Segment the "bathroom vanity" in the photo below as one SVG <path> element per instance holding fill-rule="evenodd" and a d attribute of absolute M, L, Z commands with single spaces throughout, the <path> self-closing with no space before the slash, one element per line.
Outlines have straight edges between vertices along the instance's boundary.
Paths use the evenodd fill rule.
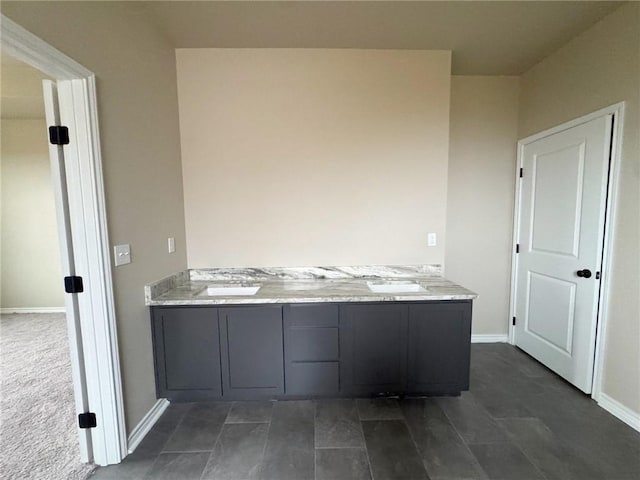
<path fill-rule="evenodd" d="M 146 293 L 151 312 L 157 396 L 177 401 L 227 399 L 296 398 L 395 395 L 456 395 L 469 387 L 469 355 L 473 293 L 442 278 L 428 266 L 398 267 L 317 267 L 310 269 L 218 269 L 185 271 L 149 286 Z"/>

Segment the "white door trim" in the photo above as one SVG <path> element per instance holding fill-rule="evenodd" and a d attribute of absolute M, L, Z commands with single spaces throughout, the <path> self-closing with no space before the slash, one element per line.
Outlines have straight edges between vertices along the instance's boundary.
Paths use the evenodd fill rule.
<path fill-rule="evenodd" d="M 71 142 L 65 148 L 66 161 L 74 181 L 68 184 L 75 261 L 77 274 L 83 277 L 85 291 L 79 296 L 82 337 L 84 362 L 87 374 L 87 390 L 90 407 L 97 417 L 98 427 L 91 430 L 94 462 L 99 465 L 118 464 L 127 453 L 127 444 L 112 281 L 99 135 L 95 77 L 92 72 L 7 18 L 1 15 L 2 49 L 7 53 L 58 80 L 69 80 L 61 83 L 61 116 L 69 127 Z"/>
<path fill-rule="evenodd" d="M 516 181 L 513 229 L 511 286 L 509 328 L 509 343 L 514 344 L 514 328 L 511 320 L 515 316 L 516 288 L 516 279 L 518 264 L 518 256 L 516 252 L 516 246 L 519 242 L 518 233 L 520 229 L 521 187 L 522 182 L 519 173 L 523 165 L 523 150 L 525 146 L 540 139 L 563 131 L 606 115 L 613 115 L 611 160 L 609 166 L 609 177 L 605 218 L 603 253 L 601 272 L 601 289 L 598 304 L 598 312 L 593 385 L 591 397 L 598 402 L 602 395 L 602 376 L 606 345 L 607 321 L 610 290 L 610 269 L 612 262 L 612 249 L 614 233 L 614 223 L 616 216 L 616 205 L 622 142 L 625 102 L 620 102 L 562 124 L 527 137 L 518 141 L 517 148 Z"/>

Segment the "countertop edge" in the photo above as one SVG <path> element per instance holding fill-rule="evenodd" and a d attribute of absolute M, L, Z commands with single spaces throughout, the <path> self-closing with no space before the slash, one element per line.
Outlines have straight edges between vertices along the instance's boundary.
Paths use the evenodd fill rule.
<path fill-rule="evenodd" d="M 248 268 L 228 269 L 211 269 L 207 272 L 224 272 L 224 277 L 217 281 L 209 278 L 200 278 L 203 271 L 183 270 L 145 286 L 145 306 L 201 306 L 322 303 L 413 302 L 473 300 L 479 295 L 433 272 L 432 266 L 423 266 L 371 266 L 349 267 L 300 267 L 296 269 L 252 269 Z M 214 296 L 205 296 L 199 295 L 208 282 L 227 283 L 229 273 L 242 276 L 241 282 L 254 282 L 269 286 L 269 291 L 257 296 L 240 295 Z M 362 291 L 361 285 L 371 281 L 410 282 L 420 283 L 429 291 L 411 293 Z M 341 292 L 333 291 L 317 291 L 315 295 L 306 295 L 299 290 L 293 295 L 290 288 L 282 288 L 282 285 L 308 281 L 309 278 L 281 277 L 282 271 L 296 275 L 312 273 L 314 282 L 323 285 L 319 290 L 323 290 L 325 281 L 328 290 L 344 282 L 348 286 Z M 374 276 L 364 276 L 361 272 L 373 272 Z M 325 273 L 341 275 L 340 277 L 323 276 Z M 384 278 L 379 273 L 390 274 Z M 231 283 L 239 283 L 236 278 Z M 436 285 L 427 285 L 435 281 Z"/>
<path fill-rule="evenodd" d="M 220 298 L 207 298 L 172 300 L 152 300 L 146 303 L 147 306 L 194 306 L 217 305 L 249 305 L 272 304 L 295 304 L 318 303 L 331 303 L 404 302 L 444 301 L 467 300 L 474 300 L 479 296 L 473 292 L 468 294 L 447 294 L 415 295 L 377 296 L 347 296 L 321 297 L 302 297 L 260 298 L 243 297 L 235 298 L 230 297 Z"/>

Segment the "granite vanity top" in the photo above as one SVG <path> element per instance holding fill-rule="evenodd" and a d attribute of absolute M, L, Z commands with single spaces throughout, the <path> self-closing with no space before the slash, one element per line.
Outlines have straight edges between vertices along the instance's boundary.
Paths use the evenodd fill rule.
<path fill-rule="evenodd" d="M 348 302 L 406 301 L 465 300 L 477 298 L 476 294 L 442 277 L 440 265 L 412 265 L 404 266 L 299 267 L 255 268 L 221 268 L 185 270 L 145 286 L 145 304 L 150 306 L 193 305 L 225 305 L 289 303 Z M 223 295 L 209 296 L 204 293 L 211 286 L 220 287 L 259 286 L 258 292 L 253 295 Z M 420 292 L 373 293 L 367 285 L 393 285 L 398 283 L 420 285 Z"/>

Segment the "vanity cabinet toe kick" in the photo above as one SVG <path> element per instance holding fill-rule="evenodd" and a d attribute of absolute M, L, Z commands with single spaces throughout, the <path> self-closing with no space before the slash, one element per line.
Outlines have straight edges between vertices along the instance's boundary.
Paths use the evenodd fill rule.
<path fill-rule="evenodd" d="M 445 301 L 243 305 L 235 306 L 151 306 L 151 319 L 157 396 L 175 401 L 194 401 L 224 399 L 234 400 L 397 395 L 458 395 L 469 388 L 469 373 L 472 300 Z"/>

